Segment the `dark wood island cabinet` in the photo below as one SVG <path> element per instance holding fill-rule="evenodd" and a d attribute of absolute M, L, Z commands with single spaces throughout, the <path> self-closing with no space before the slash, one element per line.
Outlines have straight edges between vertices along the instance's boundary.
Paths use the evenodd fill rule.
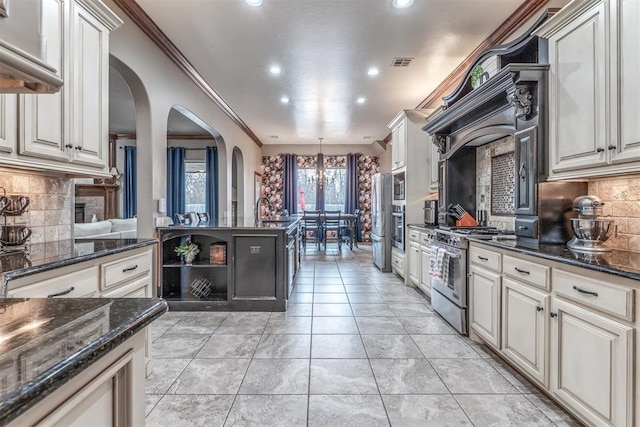
<path fill-rule="evenodd" d="M 230 227 L 211 225 L 206 222 L 157 228 L 160 244 L 159 256 L 158 295 L 168 301 L 171 310 L 236 310 L 285 311 L 299 262 L 299 218 L 287 220 L 264 221 L 254 226 L 238 226 Z M 189 243 L 195 244 L 199 251 L 191 262 L 175 252 L 177 247 Z"/>

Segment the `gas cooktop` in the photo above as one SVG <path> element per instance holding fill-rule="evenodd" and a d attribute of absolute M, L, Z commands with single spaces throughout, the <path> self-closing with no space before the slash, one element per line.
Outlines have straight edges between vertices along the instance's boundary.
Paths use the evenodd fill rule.
<path fill-rule="evenodd" d="M 454 226 L 450 227 L 444 226 L 439 228 L 448 232 L 466 235 L 471 236 L 481 236 L 506 235 L 510 235 L 514 234 L 514 230 L 506 230 L 498 229 L 494 227 L 483 226 L 471 227 L 458 227 Z"/>

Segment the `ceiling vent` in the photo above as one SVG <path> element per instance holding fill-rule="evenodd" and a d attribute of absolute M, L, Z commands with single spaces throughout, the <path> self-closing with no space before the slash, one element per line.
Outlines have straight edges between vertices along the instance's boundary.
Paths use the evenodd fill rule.
<path fill-rule="evenodd" d="M 366 140 L 372 139 L 372 136 L 363 136 L 363 139 Z"/>
<path fill-rule="evenodd" d="M 270 135 L 270 138 L 273 139 L 279 139 L 279 136 L 275 135 Z"/>
<path fill-rule="evenodd" d="M 392 63 L 392 67 L 408 67 L 413 59 L 415 59 L 412 57 L 395 57 Z"/>

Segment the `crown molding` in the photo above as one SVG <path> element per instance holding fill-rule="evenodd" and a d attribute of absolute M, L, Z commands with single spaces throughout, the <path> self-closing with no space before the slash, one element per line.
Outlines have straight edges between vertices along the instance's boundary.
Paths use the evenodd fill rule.
<path fill-rule="evenodd" d="M 172 62 L 192 80 L 226 115 L 251 138 L 258 147 L 262 147 L 263 143 L 246 124 L 202 76 L 177 47 L 163 32 L 151 18 L 135 0 L 112 0 L 147 36 L 148 36 Z"/>

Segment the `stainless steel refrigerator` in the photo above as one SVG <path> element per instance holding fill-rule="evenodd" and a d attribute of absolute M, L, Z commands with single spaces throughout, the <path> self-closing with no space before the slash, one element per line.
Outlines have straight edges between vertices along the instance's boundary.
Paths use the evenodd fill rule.
<path fill-rule="evenodd" d="M 391 271 L 391 249 L 392 219 L 392 196 L 391 192 L 392 178 L 390 173 L 378 173 L 372 176 L 372 188 L 371 197 L 372 205 L 371 209 L 372 215 L 372 244 L 373 262 L 381 271 L 386 272 Z"/>

